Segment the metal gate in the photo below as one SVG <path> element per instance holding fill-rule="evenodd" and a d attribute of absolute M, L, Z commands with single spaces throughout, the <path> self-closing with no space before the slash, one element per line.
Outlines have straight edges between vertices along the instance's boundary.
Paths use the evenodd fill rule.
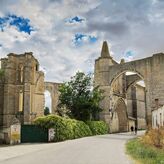
<path fill-rule="evenodd" d="M 21 143 L 31 143 L 44 142 L 48 142 L 48 129 L 45 129 L 35 125 L 21 125 Z"/>

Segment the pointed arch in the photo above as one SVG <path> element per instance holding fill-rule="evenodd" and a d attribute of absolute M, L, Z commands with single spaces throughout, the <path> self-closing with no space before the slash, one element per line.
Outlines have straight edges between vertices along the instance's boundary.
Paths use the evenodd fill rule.
<path fill-rule="evenodd" d="M 128 131 L 128 118 L 127 111 L 127 107 L 124 100 L 121 98 L 119 98 L 116 103 L 115 106 L 115 110 L 113 110 L 117 113 L 118 121 L 119 132 L 124 132 Z"/>

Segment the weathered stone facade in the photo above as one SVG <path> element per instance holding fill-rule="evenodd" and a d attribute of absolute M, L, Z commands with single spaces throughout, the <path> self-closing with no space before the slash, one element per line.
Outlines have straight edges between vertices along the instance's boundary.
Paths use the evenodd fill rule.
<path fill-rule="evenodd" d="M 105 97 L 100 105 L 104 110 L 100 115 L 100 119 L 105 120 L 110 126 L 111 132 L 126 131 L 133 125 L 143 129 L 149 123 L 151 126 L 151 112 L 155 105 L 155 99 L 158 99 L 160 104 L 164 106 L 164 54 L 160 53 L 144 59 L 129 62 L 125 63 L 124 59 L 118 64 L 110 55 L 108 49 L 107 42 L 104 42 L 103 45 L 101 55 L 95 62 L 95 71 L 94 75 L 95 85 L 99 85 L 101 89 L 105 91 L 104 94 Z M 44 101 L 45 103 L 44 95 L 45 89 L 50 92 L 52 100 L 52 113 L 55 113 L 57 109 L 59 95 L 58 88 L 60 83 L 44 82 L 44 73 L 39 70 L 39 62 L 34 57 L 32 53 L 26 53 L 19 55 L 10 53 L 7 58 L 1 58 L 1 68 L 4 72 L 4 76 L 0 77 L 0 139 L 9 136 L 9 128 L 12 123 L 12 121 L 16 116 L 22 124 L 28 124 L 32 122 L 34 118 L 44 115 Z M 144 80 L 145 86 L 144 88 L 136 84 L 140 80 Z M 131 75 L 126 74 L 127 71 L 135 72 L 135 74 Z"/>
<path fill-rule="evenodd" d="M 128 116 L 129 118 L 133 118 L 135 119 L 135 123 L 138 129 L 145 129 L 146 125 L 146 112 L 145 95 L 145 87 L 144 87 L 140 85 L 136 84 L 137 85 L 132 85 L 127 91 L 127 110 Z"/>
<path fill-rule="evenodd" d="M 157 129 L 155 128 L 164 127 L 164 106 L 157 106 L 159 107 L 155 107 L 157 108 L 153 110 L 152 113 L 152 128 Z"/>
<path fill-rule="evenodd" d="M 104 94 L 105 98 L 100 105 L 104 110 L 101 114 L 101 119 L 112 125 L 112 119 L 111 115 L 115 114 L 117 107 L 117 102 L 120 101 L 120 98 L 124 101 L 127 107 L 127 94 L 128 88 L 140 80 L 144 80 L 145 86 L 145 103 L 146 119 L 148 124 L 151 125 L 151 111 L 153 108 L 155 99 L 159 99 L 160 104 L 164 104 L 164 53 L 155 54 L 151 57 L 139 60 L 129 62 L 125 62 L 123 59 L 119 64 L 110 56 L 108 49 L 107 42 L 104 42 L 102 48 L 101 55 L 95 62 L 95 71 L 94 75 L 95 85 L 99 85 L 101 89 L 105 91 Z M 142 102 L 143 100 L 136 101 L 137 106 L 143 108 L 144 104 Z M 136 75 L 126 76 L 126 71 L 135 72 Z M 143 122 L 140 124 L 144 124 L 144 120 L 140 119 L 138 122 Z M 138 116 L 143 115 L 137 110 Z M 118 114 L 118 119 L 120 122 L 119 114 Z M 142 108 L 141 113 L 144 113 Z M 140 94 L 140 90 L 137 94 Z M 139 95 L 135 95 L 139 97 Z M 121 122 L 118 123 L 121 124 Z M 127 128 L 128 131 L 128 125 Z M 126 127 L 123 128 L 126 129 Z"/>
<path fill-rule="evenodd" d="M 35 117 L 43 115 L 44 110 L 44 73 L 40 71 L 39 70 L 39 64 L 32 54 L 33 53 L 26 53 L 24 54 L 18 55 L 14 54 L 10 54 L 9 53 L 8 58 L 2 58 L 1 61 L 1 69 L 4 70 L 4 75 L 2 79 L 1 77 L 0 84 L 0 128 L 1 138 L 4 138 L 3 134 L 4 135 L 9 134 L 9 128 L 11 124 L 13 119 L 16 117 L 20 120 L 21 123 L 25 124 L 29 124 Z"/>

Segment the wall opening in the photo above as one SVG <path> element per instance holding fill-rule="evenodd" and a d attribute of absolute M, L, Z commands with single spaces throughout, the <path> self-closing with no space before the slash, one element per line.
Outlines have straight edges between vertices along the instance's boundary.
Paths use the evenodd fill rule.
<path fill-rule="evenodd" d="M 129 121 L 129 125 L 132 121 L 133 119 L 134 125 L 134 126 L 138 128 L 139 129 L 145 129 L 146 127 L 146 85 L 143 78 L 137 73 L 135 72 L 128 71 L 124 71 L 114 78 L 111 84 L 111 94 L 112 96 L 110 104 L 113 104 L 113 109 L 115 105 L 115 108 L 114 111 L 117 112 L 118 116 L 119 122 L 123 122 L 122 121 L 121 119 L 125 119 L 124 114 L 123 114 L 126 110 L 127 114 L 127 117 Z M 125 103 L 125 107 L 121 102 L 121 105 L 116 105 L 117 104 L 117 100 L 119 99 L 122 98 Z M 125 126 L 123 127 L 119 127 L 119 131 L 120 129 L 121 131 L 125 130 Z M 122 108 L 122 117 L 119 116 L 121 116 L 120 112 L 121 112 L 119 108 Z"/>
<path fill-rule="evenodd" d="M 125 102 L 123 101 L 125 100 L 119 99 L 116 104 L 115 111 L 116 115 L 117 113 L 118 123 L 118 128 L 119 132 L 126 132 L 128 129 L 128 122 L 127 111 L 126 107 L 127 109 Z"/>
<path fill-rule="evenodd" d="M 19 112 L 22 112 L 23 110 L 23 91 L 21 89 L 19 92 Z"/>
<path fill-rule="evenodd" d="M 45 96 L 45 108 L 48 107 L 49 111 L 49 113 L 52 113 L 52 102 L 51 93 L 47 90 L 44 92 Z"/>

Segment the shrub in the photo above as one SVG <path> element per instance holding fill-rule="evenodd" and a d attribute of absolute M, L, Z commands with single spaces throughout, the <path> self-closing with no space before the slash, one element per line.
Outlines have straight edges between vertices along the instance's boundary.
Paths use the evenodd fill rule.
<path fill-rule="evenodd" d="M 73 139 L 73 137 L 74 135 L 72 126 L 68 122 L 66 119 L 56 115 L 47 115 L 49 116 L 40 117 L 35 120 L 34 123 L 35 124 L 45 128 L 54 128 L 55 130 L 55 141 L 63 141 L 67 139 Z"/>
<path fill-rule="evenodd" d="M 75 138 L 79 138 L 87 136 L 91 136 L 92 134 L 91 130 L 90 130 L 89 126 L 82 121 L 77 121 L 74 127 L 74 134 Z"/>
<path fill-rule="evenodd" d="M 142 137 L 142 142 L 145 144 L 154 146 L 158 148 L 164 148 L 164 129 L 162 128 L 158 128 L 160 129 L 151 129 L 147 132 L 145 136 Z"/>
<path fill-rule="evenodd" d="M 88 126 L 83 121 L 79 121 L 71 119 L 67 119 L 56 115 L 47 115 L 49 116 L 40 117 L 35 120 L 34 123 L 35 124 L 45 128 L 54 128 L 55 130 L 55 141 L 65 141 L 63 140 L 78 138 L 86 136 L 92 135 L 91 131 Z"/>
<path fill-rule="evenodd" d="M 89 127 L 91 130 L 93 135 L 98 135 L 107 134 L 109 131 L 108 125 L 104 122 L 102 121 L 87 121 L 86 123 Z"/>

